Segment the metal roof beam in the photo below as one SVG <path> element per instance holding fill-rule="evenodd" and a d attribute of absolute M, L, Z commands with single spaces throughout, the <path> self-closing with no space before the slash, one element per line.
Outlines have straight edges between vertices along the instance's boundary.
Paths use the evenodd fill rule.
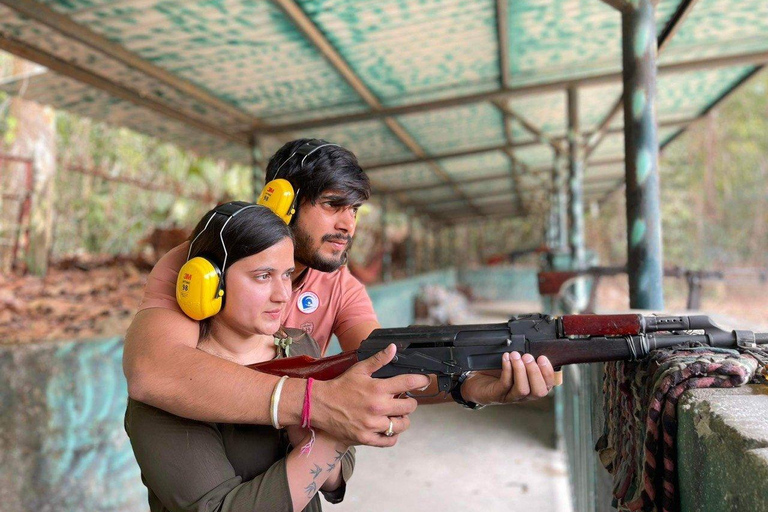
<path fill-rule="evenodd" d="M 478 103 L 503 100 L 507 98 L 540 94 L 553 91 L 561 91 L 573 86 L 586 86 L 622 82 L 622 71 L 615 71 L 584 77 L 534 84 L 515 86 L 500 90 L 473 94 L 414 104 L 383 108 L 377 111 L 373 111 L 267 126 L 255 131 L 267 134 L 288 132 L 305 130 L 363 121 L 378 120 L 386 117 L 406 115 Z M 768 50 L 734 55 L 696 59 L 658 65 L 658 75 L 751 64 L 756 65 L 768 63 Z"/>
<path fill-rule="evenodd" d="M 447 152 L 438 154 L 434 154 L 427 157 L 416 157 L 392 161 L 386 161 L 366 163 L 361 164 L 367 173 L 374 172 L 388 168 L 424 163 L 446 159 L 478 155 L 491 152 L 501 152 L 540 145 L 541 143 L 537 140 L 532 141 L 516 142 L 509 144 L 474 148 L 452 152 Z M 682 127 L 686 126 L 698 118 L 683 118 L 681 119 L 672 119 L 658 123 L 660 128 Z M 607 132 L 608 135 L 623 133 L 623 128 L 610 128 Z M 558 137 L 552 139 L 558 141 L 565 140 L 564 138 Z M 585 133 L 584 136 L 589 137 L 590 133 Z M 546 168 L 551 169 L 551 166 Z"/>
<path fill-rule="evenodd" d="M 696 4 L 698 0 L 682 0 L 677 9 L 658 38 L 657 43 L 657 54 L 660 55 L 677 32 L 685 19 L 690 13 Z M 585 153 L 584 158 L 586 162 L 604 139 L 607 132 L 608 127 L 621 109 L 624 99 L 624 92 L 622 92 L 618 99 L 604 119 L 602 120 L 596 133 L 592 136 Z"/>
<path fill-rule="evenodd" d="M 384 107 L 373 93 L 321 31 L 294 0 L 272 0 L 294 24 L 299 30 L 374 112 L 383 112 Z M 383 120 L 393 134 L 418 157 L 424 158 L 428 156 L 426 152 L 421 146 L 396 119 L 389 116 L 383 116 Z M 435 162 L 428 163 L 435 174 L 448 183 L 453 185 L 457 193 L 464 198 L 469 205 L 476 209 L 470 197 L 453 182 L 450 176 Z M 253 128 L 258 132 L 258 126 Z"/>
<path fill-rule="evenodd" d="M 518 143 L 483 147 L 429 155 L 424 157 L 415 157 L 403 159 L 395 161 L 388 161 L 365 163 L 361 164 L 367 173 L 373 172 L 389 168 L 407 165 L 430 163 L 445 159 L 478 155 L 491 152 L 503 151 L 508 148 L 513 149 L 515 148 L 528 147 L 539 144 L 537 140 L 530 143 Z"/>
<path fill-rule="evenodd" d="M 441 225 L 450 225 L 475 220 L 490 220 L 502 218 L 506 219 L 513 218 L 521 218 L 526 217 L 517 209 L 513 208 L 511 209 L 500 209 L 491 213 L 480 214 L 474 213 L 465 214 L 465 212 L 460 210 L 456 210 L 452 212 L 441 212 L 440 218 L 435 220 Z M 450 213 L 457 213 L 460 215 L 450 215 Z"/>
<path fill-rule="evenodd" d="M 509 67 L 509 58 L 510 40 L 507 20 L 508 16 L 508 5 L 507 0 L 496 0 L 496 14 L 497 36 L 499 66 L 500 78 L 499 83 L 501 88 L 505 89 L 509 87 L 509 80 L 511 75 Z"/>
<path fill-rule="evenodd" d="M 518 113 L 513 110 L 504 102 L 494 102 L 495 105 L 507 116 L 517 121 L 524 129 L 535 137 L 538 142 L 549 145 L 557 154 L 564 154 L 564 149 L 558 140 L 545 134 L 545 133 Z"/>
<path fill-rule="evenodd" d="M 461 225 L 474 224 L 494 220 L 501 220 L 522 218 L 523 216 L 518 213 L 520 212 L 511 211 L 513 212 L 501 212 L 484 216 L 473 215 L 453 218 L 441 221 L 437 223 L 438 227 L 452 227 Z"/>
<path fill-rule="evenodd" d="M 500 80 L 499 78 L 499 85 L 501 89 L 505 89 L 509 87 L 509 82 L 511 74 L 509 64 L 510 38 L 509 29 L 507 21 L 508 17 L 508 0 L 496 0 L 496 15 L 498 59 Z M 516 190 L 520 189 L 519 173 L 516 168 L 521 167 L 520 163 L 509 149 L 505 147 L 504 152 L 510 161 L 509 175 L 513 189 Z M 503 128 L 507 145 L 514 144 L 514 138 L 509 123 L 510 114 L 500 105 L 496 103 L 496 107 L 501 112 Z M 518 197 L 516 197 L 525 213 L 529 214 L 529 208 L 527 203 Z"/>
<path fill-rule="evenodd" d="M 462 199 L 450 199 L 448 200 L 437 201 L 431 200 L 416 202 L 412 203 L 415 207 L 434 206 L 439 206 L 436 208 L 423 208 L 423 211 L 434 212 L 442 211 L 444 206 L 462 204 Z M 513 204 L 513 201 L 518 198 L 516 191 L 508 190 L 497 190 L 493 191 L 489 191 L 483 194 L 482 193 L 482 198 L 491 198 L 506 197 L 510 200 L 510 204 Z"/>
<path fill-rule="evenodd" d="M 630 8 L 630 3 L 626 0 L 600 0 L 604 3 L 617 10 L 622 11 L 626 10 Z"/>
<path fill-rule="evenodd" d="M 182 78 L 145 60 L 138 55 L 115 43 L 84 26 L 74 21 L 69 17 L 54 10 L 39 1 L 31 0 L 0 0 L 0 3 L 21 15 L 45 26 L 67 37 L 122 63 L 127 66 L 143 73 L 191 97 L 200 102 L 234 117 L 244 124 L 255 126 L 261 126 L 261 121 L 236 107 Z"/>
<path fill-rule="evenodd" d="M 503 172 L 479 177 L 473 177 L 454 181 L 460 185 L 469 185 L 508 178 L 510 174 L 506 171 Z M 527 167 L 528 174 L 525 176 L 541 176 L 548 177 L 552 170 L 552 165 L 533 168 Z M 624 162 L 623 158 L 615 158 L 592 162 L 589 168 L 595 168 L 616 165 Z M 381 190 L 377 188 L 375 193 L 386 195 L 413 192 L 414 186 Z M 432 190 L 449 186 L 441 182 L 437 184 L 419 185 L 417 190 L 422 191 Z M 586 176 L 584 183 L 600 181 L 606 177 Z"/>
<path fill-rule="evenodd" d="M 188 115 L 150 98 L 141 95 L 134 91 L 94 73 L 29 45 L 6 37 L 0 37 L 0 49 L 44 66 L 50 70 L 96 88 L 116 97 L 153 111 L 209 134 L 248 147 L 249 145 L 249 137 L 241 133 L 229 133 L 216 126 Z"/>

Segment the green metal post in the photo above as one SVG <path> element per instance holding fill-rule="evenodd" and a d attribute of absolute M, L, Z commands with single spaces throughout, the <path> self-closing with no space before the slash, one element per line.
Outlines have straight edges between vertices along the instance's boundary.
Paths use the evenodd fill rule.
<path fill-rule="evenodd" d="M 258 195 L 264 186 L 264 179 L 266 171 L 266 167 L 264 164 L 263 153 L 257 139 L 253 136 L 250 141 L 251 169 L 251 180 L 253 189 L 252 193 L 254 202 L 258 199 Z"/>
<path fill-rule="evenodd" d="M 626 162 L 626 202 L 630 307 L 640 309 L 664 310 L 660 201 L 657 124 L 655 111 L 657 38 L 654 8 L 652 0 L 635 0 L 630 8 L 622 11 L 623 53 L 624 114 Z"/>
<path fill-rule="evenodd" d="M 386 196 L 382 196 L 381 201 L 381 237 L 383 253 L 382 256 L 382 279 L 384 282 L 388 282 L 392 280 L 392 258 L 391 245 L 387 237 L 387 212 L 388 202 Z"/>
<path fill-rule="evenodd" d="M 409 211 L 407 216 L 408 230 L 408 235 L 406 241 L 406 277 L 412 277 L 416 272 L 416 253 L 415 242 L 416 238 L 414 233 L 415 225 L 413 212 Z"/>
<path fill-rule="evenodd" d="M 568 252 L 568 234 L 569 230 L 568 221 L 568 199 L 566 191 L 567 187 L 567 179 L 564 167 L 564 160 L 559 153 L 556 161 L 557 183 L 558 221 L 559 228 L 557 248 L 559 252 Z"/>
<path fill-rule="evenodd" d="M 567 94 L 568 122 L 569 166 L 568 178 L 570 201 L 570 236 L 571 264 L 574 269 L 585 269 L 584 224 L 583 183 L 583 167 L 579 117 L 578 90 L 574 87 L 570 87 Z M 587 299 L 586 286 L 583 278 L 577 278 L 573 288 L 573 300 L 575 310 L 581 310 L 586 304 Z"/>

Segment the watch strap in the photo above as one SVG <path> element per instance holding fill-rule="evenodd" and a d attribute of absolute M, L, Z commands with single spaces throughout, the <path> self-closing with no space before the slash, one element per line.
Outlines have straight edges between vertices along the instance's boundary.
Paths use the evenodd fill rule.
<path fill-rule="evenodd" d="M 485 406 L 478 404 L 474 402 L 464 400 L 461 393 L 462 384 L 464 383 L 469 376 L 471 372 L 463 372 L 458 378 L 456 383 L 451 390 L 451 395 L 455 402 L 462 405 L 466 408 L 474 410 L 479 410 Z"/>

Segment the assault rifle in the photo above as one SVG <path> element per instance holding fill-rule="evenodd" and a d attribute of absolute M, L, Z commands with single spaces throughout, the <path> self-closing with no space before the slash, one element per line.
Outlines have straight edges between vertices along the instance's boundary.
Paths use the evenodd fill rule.
<path fill-rule="evenodd" d="M 742 330 L 727 331 L 715 325 L 708 316 L 647 316 L 636 314 L 602 315 L 569 315 L 554 317 L 538 314 L 515 316 L 505 323 L 456 326 L 423 326 L 377 329 L 360 345 L 359 349 L 324 358 L 301 356 L 273 360 L 248 366 L 261 372 L 299 378 L 312 377 L 319 380 L 331 380 L 356 363 L 372 356 L 394 342 L 398 352 L 390 362 L 372 375 L 378 379 L 409 373 L 437 375 L 439 391 L 448 392 L 461 374 L 468 371 L 500 369 L 503 352 L 529 353 L 535 357 L 545 355 L 556 369 L 564 365 L 621 360 L 638 360 L 648 355 L 651 350 L 670 347 L 685 343 L 696 343 L 716 347 L 751 349 L 760 344 L 768 344 L 768 334 Z"/>

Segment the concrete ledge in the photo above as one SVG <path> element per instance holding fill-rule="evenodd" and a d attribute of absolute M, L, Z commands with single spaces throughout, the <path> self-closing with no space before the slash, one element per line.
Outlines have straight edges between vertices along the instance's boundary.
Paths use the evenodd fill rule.
<path fill-rule="evenodd" d="M 768 511 L 768 385 L 750 385 L 741 388 L 731 389 L 699 389 L 686 392 L 681 398 L 678 405 L 678 457 L 681 506 L 683 511 Z"/>

